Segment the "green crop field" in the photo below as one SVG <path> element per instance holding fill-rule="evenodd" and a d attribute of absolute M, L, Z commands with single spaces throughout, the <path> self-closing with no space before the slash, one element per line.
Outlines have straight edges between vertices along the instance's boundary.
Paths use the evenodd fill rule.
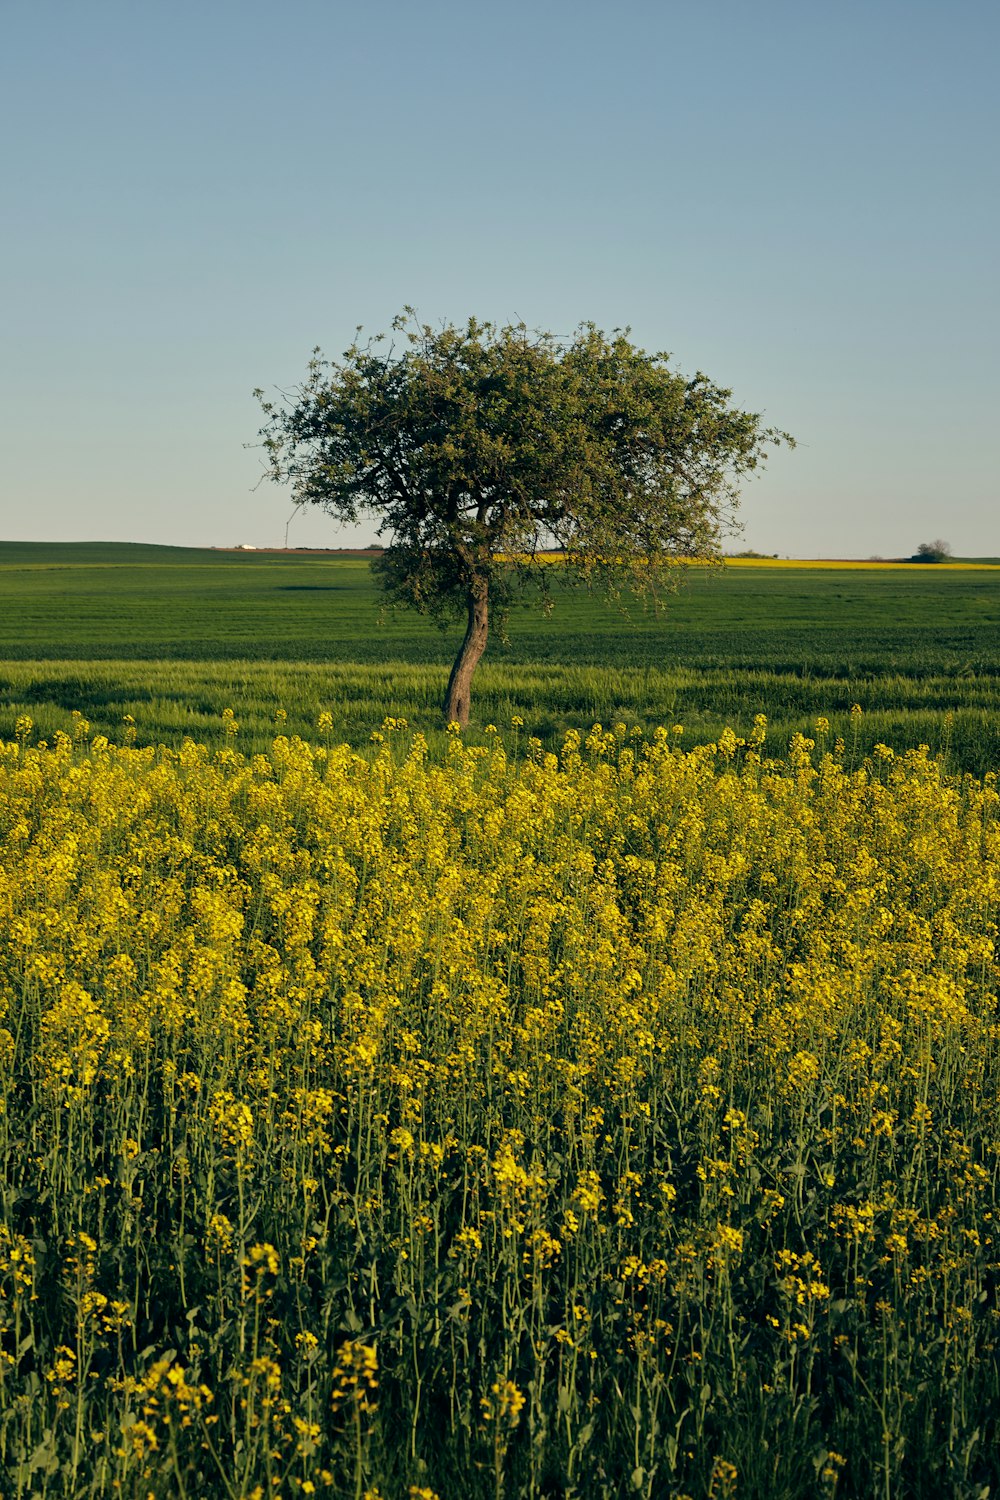
<path fill-rule="evenodd" d="M 745 734 L 760 712 L 769 718 L 769 745 L 780 748 L 796 730 L 809 733 L 820 715 L 862 751 L 881 741 L 900 748 L 924 742 L 956 767 L 980 774 L 1000 764 L 1000 569 L 993 567 L 823 567 L 779 564 L 692 569 L 664 615 L 622 613 L 587 593 L 565 591 L 548 619 L 528 608 L 512 615 L 507 645 L 494 637 L 475 683 L 473 737 L 490 721 L 503 728 L 515 714 L 549 746 L 568 728 L 622 720 L 645 727 L 666 721 L 683 723 L 687 744 L 714 739 L 726 724 Z M 367 559 L 351 555 L 242 553 L 118 544 L 30 544 L 0 543 L 0 734 L 11 735 L 16 717 L 28 713 L 43 736 L 67 726 L 74 709 L 110 738 L 119 738 L 124 714 L 135 717 L 139 742 L 178 744 L 185 735 L 218 740 L 223 707 L 234 709 L 244 750 L 265 749 L 281 709 L 290 732 L 309 733 L 321 711 L 332 712 L 336 737 L 362 744 L 386 715 L 404 716 L 433 737 L 438 731 L 438 705 L 458 638 L 406 612 L 382 618 Z M 865 711 L 860 724 L 849 717 L 855 702 Z"/>

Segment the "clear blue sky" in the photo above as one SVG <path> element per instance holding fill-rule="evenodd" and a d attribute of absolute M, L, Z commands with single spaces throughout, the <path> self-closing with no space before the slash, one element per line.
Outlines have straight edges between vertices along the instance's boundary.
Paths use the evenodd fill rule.
<path fill-rule="evenodd" d="M 116 539 L 192 544 L 281 544 L 289 505 L 281 489 L 257 483 L 260 455 L 244 449 L 261 424 L 251 389 L 294 385 L 314 345 L 338 355 L 359 325 L 381 331 L 405 302 L 430 323 L 476 316 L 568 332 L 582 320 L 631 328 L 643 347 L 671 351 L 680 370 L 700 369 L 801 441 L 744 490 L 745 546 L 798 556 L 898 555 L 941 535 L 961 554 L 1000 554 L 996 443 L 998 400 L 998 53 L 1000 10 L 994 0 L 712 0 L 503 0 L 283 0 L 5 0 L 0 87 L 4 156 L 1 537 L 28 539 Z M 306 546 L 358 542 L 318 513 L 294 521 L 289 540 Z"/>

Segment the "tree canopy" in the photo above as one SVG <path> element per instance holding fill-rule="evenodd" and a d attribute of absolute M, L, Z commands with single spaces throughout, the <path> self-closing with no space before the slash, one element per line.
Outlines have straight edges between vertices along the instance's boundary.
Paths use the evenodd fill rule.
<path fill-rule="evenodd" d="M 951 556 L 952 549 L 949 543 L 941 538 L 919 544 L 916 552 L 910 560 L 921 563 L 939 563 L 947 561 Z"/>
<path fill-rule="evenodd" d="M 491 618 L 502 624 L 518 592 L 535 585 L 545 606 L 551 602 L 551 551 L 559 553 L 559 576 L 659 600 L 673 586 L 684 561 L 718 558 L 722 532 L 733 522 L 741 479 L 761 463 L 769 448 L 792 439 L 730 403 L 731 392 L 698 373 L 689 379 L 670 368 L 668 354 L 649 354 L 632 343 L 627 329 L 607 334 L 587 322 L 568 339 L 514 325 L 478 322 L 430 327 L 407 308 L 393 323 L 393 334 L 354 342 L 338 363 L 314 351 L 304 383 L 277 403 L 256 392 L 267 420 L 261 432 L 269 477 L 290 484 L 296 504 L 315 504 L 344 523 L 372 517 L 386 548 L 375 566 L 386 597 L 441 619 L 465 616 L 466 631 L 444 699 L 446 719 L 467 723 L 472 676 L 485 648 Z"/>

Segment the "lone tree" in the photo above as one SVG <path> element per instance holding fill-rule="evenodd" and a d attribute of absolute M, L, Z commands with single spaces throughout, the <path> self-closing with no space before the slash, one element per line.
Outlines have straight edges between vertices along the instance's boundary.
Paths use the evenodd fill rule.
<path fill-rule="evenodd" d="M 486 647 L 491 617 L 502 629 L 513 600 L 531 585 L 544 608 L 551 608 L 551 576 L 601 584 L 612 598 L 626 588 L 657 603 L 677 582 L 681 563 L 718 557 L 722 530 L 733 521 L 740 479 L 788 436 L 729 404 L 730 394 L 699 373 L 690 380 L 668 368 L 668 354 L 649 354 L 630 343 L 627 330 L 606 334 L 585 322 L 569 340 L 515 325 L 470 322 L 431 328 L 407 308 L 392 324 L 396 338 L 355 342 L 336 363 L 314 351 L 305 381 L 277 405 L 256 390 L 267 421 L 261 432 L 269 478 L 290 483 L 295 504 L 315 504 L 344 523 L 372 515 L 387 546 L 374 565 L 385 596 L 441 620 L 465 617 L 467 629 L 450 675 L 443 708 L 447 722 L 468 723 L 472 677 Z"/>
<path fill-rule="evenodd" d="M 952 550 L 950 544 L 941 538 L 936 540 L 919 544 L 916 552 L 910 560 L 921 563 L 941 563 L 947 561 L 951 555 Z"/>

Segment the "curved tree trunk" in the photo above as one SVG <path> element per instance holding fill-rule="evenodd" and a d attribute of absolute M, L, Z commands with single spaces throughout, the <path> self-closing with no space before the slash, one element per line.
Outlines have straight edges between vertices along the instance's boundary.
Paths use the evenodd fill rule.
<path fill-rule="evenodd" d="M 476 668 L 486 648 L 488 633 L 488 588 L 486 580 L 476 579 L 470 588 L 468 596 L 468 622 L 465 637 L 452 669 L 444 702 L 444 712 L 446 723 L 458 722 L 463 728 L 468 724 L 471 700 L 471 683 Z"/>

